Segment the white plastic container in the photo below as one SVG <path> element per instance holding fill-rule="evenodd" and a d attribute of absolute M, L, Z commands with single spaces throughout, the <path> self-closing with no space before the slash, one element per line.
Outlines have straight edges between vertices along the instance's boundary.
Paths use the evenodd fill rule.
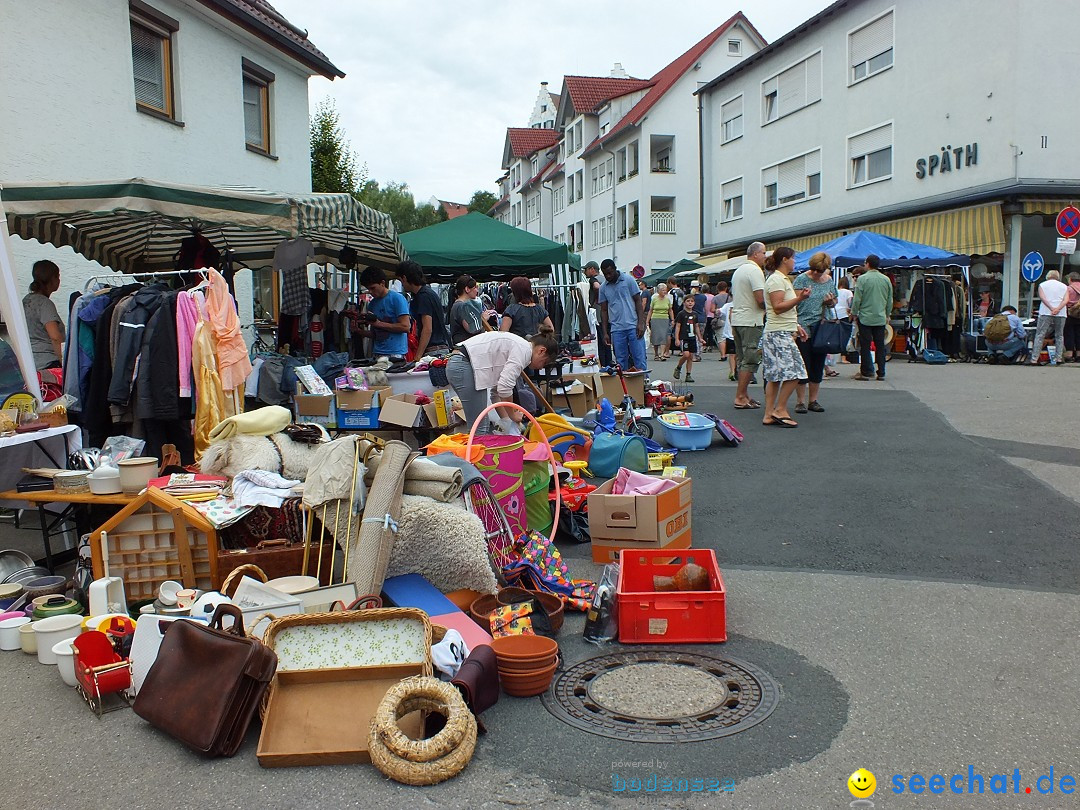
<path fill-rule="evenodd" d="M 158 460 L 153 457 L 136 457 L 118 462 L 120 481 L 123 492 L 130 494 L 137 494 L 147 487 L 150 480 L 154 478 L 158 468 Z"/>
<path fill-rule="evenodd" d="M 39 663 L 49 665 L 56 665 L 57 661 L 53 649 L 58 642 L 72 639 L 80 634 L 83 616 L 74 614 L 66 614 L 46 618 L 36 621 L 33 625 L 37 643 L 37 654 Z"/>
<path fill-rule="evenodd" d="M 21 627 L 30 623 L 30 617 L 21 617 L 11 618 L 0 621 L 0 650 L 11 651 L 19 650 L 21 646 L 19 631 Z"/>
<path fill-rule="evenodd" d="M 52 648 L 52 652 L 56 660 L 59 674 L 63 682 L 69 687 L 73 687 L 77 686 L 77 681 L 74 662 L 74 649 L 71 640 L 65 640 L 56 643 Z"/>
<path fill-rule="evenodd" d="M 110 576 L 94 580 L 89 587 L 89 612 L 91 616 L 96 616 L 124 611 L 126 604 L 126 595 L 123 580 L 119 577 Z"/>

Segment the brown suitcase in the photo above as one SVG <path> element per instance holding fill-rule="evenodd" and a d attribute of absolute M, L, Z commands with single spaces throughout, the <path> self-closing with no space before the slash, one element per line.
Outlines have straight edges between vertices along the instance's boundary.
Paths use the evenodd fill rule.
<path fill-rule="evenodd" d="M 265 573 L 268 579 L 303 574 L 304 543 L 291 543 L 288 539 L 263 540 L 254 548 L 239 550 L 220 549 L 217 556 L 218 579 L 214 584 L 219 590 L 231 571 L 245 564 L 255 565 Z M 321 586 L 329 585 L 333 558 L 339 561 L 343 559 L 343 553 L 339 550 L 334 554 L 334 542 L 328 538 L 323 544 L 321 568 L 319 564 L 319 547 L 317 542 L 312 543 L 309 557 L 307 574 L 315 577 L 317 570 Z"/>
<path fill-rule="evenodd" d="M 241 745 L 253 716 L 276 670 L 277 657 L 274 651 L 244 634 L 242 613 L 234 605 L 220 605 L 209 626 L 193 621 L 178 621 L 169 623 L 157 656 L 132 706 L 136 714 L 197 752 L 209 756 L 233 756 Z M 227 631 L 222 629 L 222 616 L 233 618 L 233 626 Z"/>

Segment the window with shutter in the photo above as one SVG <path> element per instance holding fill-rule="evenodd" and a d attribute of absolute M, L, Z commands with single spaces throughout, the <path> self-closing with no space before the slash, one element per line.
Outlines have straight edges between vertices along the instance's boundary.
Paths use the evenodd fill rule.
<path fill-rule="evenodd" d="M 850 73 L 849 83 L 855 83 L 891 67 L 893 63 L 894 29 L 893 11 L 891 11 L 849 34 L 848 40 Z"/>
<path fill-rule="evenodd" d="M 778 81 L 778 102 L 780 115 L 785 115 L 801 108 L 806 105 L 806 63 L 802 62 L 780 74 Z"/>
<path fill-rule="evenodd" d="M 743 96 L 740 96 L 728 102 L 721 107 L 721 143 L 726 143 L 742 136 L 743 132 Z"/>
<path fill-rule="evenodd" d="M 721 222 L 726 222 L 741 218 L 743 213 L 743 179 L 741 177 L 724 183 L 721 188 L 722 208 Z"/>
<path fill-rule="evenodd" d="M 853 136 L 848 139 L 848 148 L 850 171 L 850 185 L 855 186 L 892 177 L 892 125 L 888 124 Z"/>
<path fill-rule="evenodd" d="M 245 137 L 246 144 L 255 149 L 269 153 L 269 118 L 268 114 L 269 102 L 268 84 L 245 72 L 243 76 L 243 94 Z"/>
<path fill-rule="evenodd" d="M 805 158 L 801 156 L 778 165 L 778 204 L 782 205 L 805 198 L 806 194 L 806 183 Z"/>
<path fill-rule="evenodd" d="M 778 166 L 773 166 L 762 170 L 762 184 L 763 192 L 762 207 L 764 211 L 776 207 L 778 203 Z"/>
<path fill-rule="evenodd" d="M 793 113 L 822 99 L 822 55 L 819 51 L 762 83 L 763 93 L 763 125 Z"/>
<path fill-rule="evenodd" d="M 171 60 L 171 30 L 148 19 L 132 16 L 130 22 L 134 90 L 137 109 L 157 113 L 172 118 L 174 114 L 172 65 Z"/>
<path fill-rule="evenodd" d="M 821 170 L 821 150 L 815 150 L 762 170 L 762 186 L 763 190 L 762 211 L 769 209 L 796 203 L 820 196 Z"/>

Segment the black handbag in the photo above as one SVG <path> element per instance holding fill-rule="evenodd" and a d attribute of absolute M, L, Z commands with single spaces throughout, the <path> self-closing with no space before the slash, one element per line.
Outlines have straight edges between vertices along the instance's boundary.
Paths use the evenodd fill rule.
<path fill-rule="evenodd" d="M 552 539 L 557 545 L 563 542 L 579 544 L 592 542 L 587 513 L 580 511 L 572 511 L 564 503 L 559 512 L 559 520 L 554 532 Z M 554 504 L 549 505 L 553 514 Z"/>
<path fill-rule="evenodd" d="M 840 321 L 834 317 L 833 319 L 824 318 L 814 326 L 811 338 L 811 349 L 816 354 L 833 354 L 842 352 L 847 345 L 851 332 L 851 325 Z"/>

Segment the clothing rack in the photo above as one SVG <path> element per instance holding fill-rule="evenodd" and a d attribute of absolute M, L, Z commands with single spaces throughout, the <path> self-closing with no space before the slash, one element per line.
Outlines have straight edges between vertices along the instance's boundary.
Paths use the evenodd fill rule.
<path fill-rule="evenodd" d="M 129 278 L 135 281 L 149 277 L 153 278 L 160 277 L 183 276 L 198 273 L 206 277 L 206 270 L 185 270 L 183 271 L 151 271 L 135 273 L 125 273 L 115 272 L 105 275 L 96 275 L 89 278 L 84 286 L 84 292 L 89 290 L 91 285 L 96 282 L 104 280 L 110 280 L 120 278 Z M 107 286 L 115 286 L 111 284 Z"/>

